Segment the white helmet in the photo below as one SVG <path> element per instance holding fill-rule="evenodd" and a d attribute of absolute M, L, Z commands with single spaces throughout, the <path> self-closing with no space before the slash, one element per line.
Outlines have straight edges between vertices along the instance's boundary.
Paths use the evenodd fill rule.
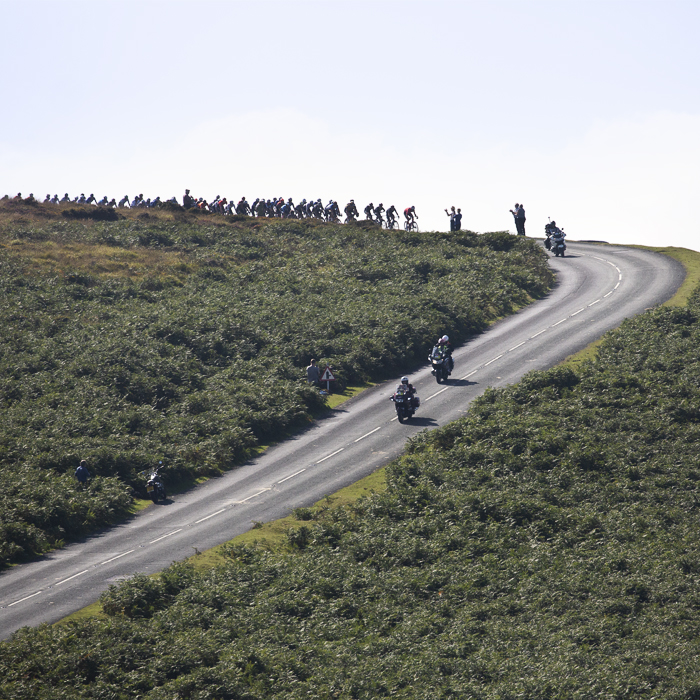
<path fill-rule="evenodd" d="M 409 383 L 409 379 L 407 376 L 403 376 L 401 380 L 402 385 L 403 384 L 407 384 Z"/>
<path fill-rule="evenodd" d="M 449 342 L 449 337 L 447 335 L 443 335 L 441 339 L 442 342 Z"/>

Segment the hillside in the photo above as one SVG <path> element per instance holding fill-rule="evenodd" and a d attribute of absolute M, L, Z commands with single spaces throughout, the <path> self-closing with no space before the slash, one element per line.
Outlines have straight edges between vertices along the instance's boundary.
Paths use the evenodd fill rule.
<path fill-rule="evenodd" d="M 426 348 L 446 329 L 457 343 L 484 329 L 491 321 L 544 294 L 553 281 L 545 256 L 534 242 L 503 234 L 383 232 L 372 225 L 334 226 L 312 221 L 288 221 L 202 215 L 177 208 L 119 213 L 94 207 L 65 207 L 12 202 L 0 203 L 0 323 L 3 328 L 0 349 L 0 567 L 124 517 L 143 484 L 137 473 L 162 459 L 169 467 L 168 481 L 187 483 L 229 469 L 276 436 L 307 424 L 313 413 L 324 409 L 324 399 L 304 383 L 304 370 L 311 357 L 331 363 L 341 386 L 379 380 L 408 370 L 422 360 Z M 96 477 L 87 491 L 77 490 L 71 473 L 82 458 Z"/>
<path fill-rule="evenodd" d="M 694 294 L 685 308 L 661 308 L 626 322 L 600 344 L 597 358 L 574 371 L 568 366 L 529 374 L 517 386 L 489 391 L 474 403 L 465 419 L 414 439 L 406 455 L 388 467 L 388 490 L 341 510 L 321 509 L 290 532 L 285 550 L 230 546 L 227 564 L 203 573 L 179 563 L 158 578 L 136 577 L 104 593 L 101 604 L 109 617 L 21 631 L 0 648 L 0 692 L 11 698 L 98 697 L 129 698 L 447 698 L 700 698 L 699 622 L 700 538 L 698 483 L 700 479 L 700 292 Z"/>

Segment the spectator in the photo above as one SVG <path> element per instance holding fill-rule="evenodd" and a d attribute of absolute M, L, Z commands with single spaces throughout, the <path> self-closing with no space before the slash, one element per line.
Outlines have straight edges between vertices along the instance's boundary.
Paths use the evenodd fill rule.
<path fill-rule="evenodd" d="M 81 460 L 79 465 L 75 471 L 75 477 L 80 484 L 85 485 L 91 476 L 91 475 L 87 468 L 87 464 L 86 460 Z"/>
<path fill-rule="evenodd" d="M 517 203 L 514 205 L 515 209 L 510 210 L 514 217 L 516 228 L 517 235 L 525 236 L 525 221 L 526 221 L 524 208 L 522 204 Z"/>
<path fill-rule="evenodd" d="M 455 206 L 451 206 L 450 212 L 446 209 L 445 208 L 445 213 L 449 216 L 450 222 L 450 231 L 453 231 L 457 230 L 455 226 L 455 219 L 456 215 Z"/>
<path fill-rule="evenodd" d="M 454 231 L 460 231 L 461 229 L 461 223 L 462 219 L 461 208 L 458 208 L 456 213 L 454 217 Z"/>
<path fill-rule="evenodd" d="M 315 359 L 310 359 L 310 365 L 306 368 L 307 380 L 310 385 L 317 386 L 319 385 L 319 380 L 320 376 L 318 367 Z"/>

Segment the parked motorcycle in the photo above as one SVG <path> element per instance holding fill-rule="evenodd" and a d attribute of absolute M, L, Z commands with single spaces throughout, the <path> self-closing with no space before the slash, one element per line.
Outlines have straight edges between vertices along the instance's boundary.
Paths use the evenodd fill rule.
<path fill-rule="evenodd" d="M 146 484 L 146 491 L 149 498 L 156 504 L 159 500 L 166 500 L 166 491 L 160 472 L 164 468 L 161 460 L 158 466 L 150 472 L 147 470 L 140 473 L 142 475 L 149 475 Z"/>
<path fill-rule="evenodd" d="M 391 400 L 394 402 L 398 419 L 400 423 L 403 423 L 414 415 L 416 410 L 420 405 L 420 401 L 419 397 L 415 395 L 411 397 L 407 390 L 400 388 L 392 395 Z"/>
<path fill-rule="evenodd" d="M 432 369 L 431 373 L 435 376 L 438 384 L 446 381 L 451 372 L 449 355 L 444 347 L 440 345 L 435 345 L 432 350 L 430 355 L 428 357 L 428 361 L 432 364 Z"/>

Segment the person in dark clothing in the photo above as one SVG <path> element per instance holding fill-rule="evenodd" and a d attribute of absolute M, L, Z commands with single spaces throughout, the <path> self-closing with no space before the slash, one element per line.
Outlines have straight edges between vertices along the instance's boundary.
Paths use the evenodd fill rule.
<path fill-rule="evenodd" d="M 87 464 L 86 460 L 81 460 L 80 464 L 76 469 L 74 475 L 80 485 L 86 485 L 91 475 L 87 468 Z"/>
<path fill-rule="evenodd" d="M 517 235 L 525 236 L 525 221 L 526 221 L 524 208 L 522 204 L 517 203 L 514 205 L 515 209 L 509 211 L 513 214 L 515 222 Z"/>

